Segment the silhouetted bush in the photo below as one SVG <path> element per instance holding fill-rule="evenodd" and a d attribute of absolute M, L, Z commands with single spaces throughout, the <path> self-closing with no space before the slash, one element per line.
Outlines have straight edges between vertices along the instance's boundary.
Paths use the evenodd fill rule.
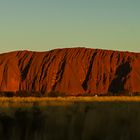
<path fill-rule="evenodd" d="M 27 91 L 17 91 L 16 94 L 17 97 L 27 97 L 31 96 L 31 92 Z"/>
<path fill-rule="evenodd" d="M 132 92 L 133 96 L 140 96 L 140 92 L 133 92 L 133 94 Z"/>
<path fill-rule="evenodd" d="M 134 94 L 134 93 L 127 90 L 121 90 L 123 91 L 115 92 L 109 92 L 104 95 L 108 96 L 133 96 Z"/>
<path fill-rule="evenodd" d="M 65 93 L 57 91 L 46 92 L 43 94 L 42 92 L 38 91 L 19 91 L 15 92 L 7 91 L 2 91 L 4 92 L 0 92 L 0 97 L 63 97 L 70 96 Z M 80 93 L 76 95 L 74 95 L 72 96 L 79 97 L 89 97 L 100 96 L 98 97 L 103 96 L 140 96 L 140 92 L 131 92 L 127 90 L 122 90 L 124 91 L 114 93 L 112 92 L 104 93 L 94 94 L 88 93 L 84 94 Z"/>
<path fill-rule="evenodd" d="M 4 92 L 0 92 L 0 97 L 4 97 L 5 95 L 5 93 Z"/>
<path fill-rule="evenodd" d="M 35 91 L 37 92 L 32 92 L 32 95 L 35 97 L 42 97 L 43 96 L 41 92 L 39 91 Z"/>
<path fill-rule="evenodd" d="M 17 91 L 16 94 L 16 96 L 21 97 L 42 97 L 42 93 L 38 91 L 34 92 L 36 91 Z"/>
<path fill-rule="evenodd" d="M 50 92 L 46 92 L 44 95 L 44 97 L 65 97 L 67 95 L 65 93 L 56 91 L 52 91 Z"/>
<path fill-rule="evenodd" d="M 119 96 L 133 96 L 133 93 L 127 90 L 124 90 L 119 92 L 116 94 Z"/>
<path fill-rule="evenodd" d="M 5 91 L 4 92 L 0 92 L 0 97 L 11 97 L 15 96 L 15 92 Z"/>
<path fill-rule="evenodd" d="M 3 91 L 5 92 L 0 92 L 0 97 L 64 97 L 67 95 L 65 93 L 52 91 L 51 92 L 47 92 L 44 94 L 43 94 L 39 91 L 23 91 L 9 92 L 11 91 L 7 92 Z"/>

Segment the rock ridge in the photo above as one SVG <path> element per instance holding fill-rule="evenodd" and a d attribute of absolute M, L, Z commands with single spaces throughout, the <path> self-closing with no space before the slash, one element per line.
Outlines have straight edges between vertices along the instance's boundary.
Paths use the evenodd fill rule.
<path fill-rule="evenodd" d="M 140 92 L 140 85 L 139 87 L 140 79 L 140 53 L 126 52 L 107 50 L 96 49 L 80 48 L 67 48 L 63 49 L 57 49 L 49 51 L 43 52 L 22 51 L 18 51 L 0 54 L 0 91 L 35 91 L 40 91 L 43 93 L 47 92 L 56 91 L 62 92 L 68 95 L 106 94 L 109 92 L 113 93 L 117 93 L 122 91 L 135 92 Z"/>

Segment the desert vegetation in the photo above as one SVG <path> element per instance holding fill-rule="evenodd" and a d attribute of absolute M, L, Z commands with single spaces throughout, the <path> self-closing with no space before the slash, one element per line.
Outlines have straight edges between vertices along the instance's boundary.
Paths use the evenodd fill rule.
<path fill-rule="evenodd" d="M 57 91 L 46 92 L 44 93 L 43 91 L 43 93 L 40 91 L 18 91 L 14 92 L 10 91 L 4 91 L 2 92 L 1 90 L 0 95 L 0 97 L 68 97 L 70 96 L 65 93 Z M 74 95 L 72 96 L 79 97 L 88 97 L 101 96 L 99 97 L 104 96 L 140 96 L 140 93 L 138 92 L 137 92 L 121 91 L 120 92 L 112 93 L 114 92 L 103 93 L 97 94 L 99 95 L 95 94 L 82 94 Z"/>
<path fill-rule="evenodd" d="M 43 93 L 39 91 L 19 91 L 15 92 L 9 91 L 2 91 L 4 92 L 0 92 L 0 97 L 65 97 L 66 96 L 65 93 L 52 91 L 53 92 L 47 92 Z"/>
<path fill-rule="evenodd" d="M 139 129 L 140 131 L 140 110 L 139 112 L 140 104 L 140 97 L 128 97 L 124 96 L 120 97 L 116 96 L 114 97 L 64 97 L 66 98 L 58 97 L 42 98 L 30 97 L 26 98 L 22 97 L 16 97 L 12 98 L 0 97 L 0 140 L 29 140 L 31 139 L 36 140 L 47 140 L 45 139 L 54 140 L 101 140 L 139 140 L 140 136 Z M 4 106 L 7 104 L 7 107 Z"/>
<path fill-rule="evenodd" d="M 63 93 L 57 92 L 44 93 L 38 92 L 19 91 L 15 92 L 0 92 L 0 140 L 31 140 L 29 139 L 37 140 L 47 140 L 45 139 L 54 140 L 90 140 L 123 140 L 139 140 L 140 136 L 139 130 L 140 128 L 140 114 L 139 110 L 140 106 L 140 98 L 139 93 L 133 93 L 127 92 L 120 94 L 121 93 L 112 94 L 112 93 L 96 95 L 85 94 L 84 96 L 79 95 L 77 96 L 67 96 Z"/>

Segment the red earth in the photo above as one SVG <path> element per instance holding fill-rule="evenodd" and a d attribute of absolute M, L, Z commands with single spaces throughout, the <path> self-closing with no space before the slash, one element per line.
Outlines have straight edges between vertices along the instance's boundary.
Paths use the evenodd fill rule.
<path fill-rule="evenodd" d="M 140 53 L 125 52 L 105 50 L 98 49 L 76 48 L 68 48 L 64 49 L 57 49 L 45 52 L 20 51 L 11 52 L 2 54 L 0 54 L 0 91 L 35 91 L 41 91 L 42 93 L 46 92 L 55 91 L 63 92 L 67 95 L 92 94 L 106 94 L 109 92 L 119 92 L 121 91 L 140 92 Z"/>

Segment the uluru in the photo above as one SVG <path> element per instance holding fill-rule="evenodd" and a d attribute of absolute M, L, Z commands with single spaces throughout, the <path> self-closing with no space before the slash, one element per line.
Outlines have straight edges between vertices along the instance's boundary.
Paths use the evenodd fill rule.
<path fill-rule="evenodd" d="M 57 49 L 49 51 L 44 52 L 22 51 L 17 51 L 6 53 L 0 54 L 0 91 L 10 91 L 14 92 L 19 91 L 39 91 L 43 93 L 52 91 L 61 92 L 68 96 L 73 95 L 107 95 L 108 92 L 115 93 L 119 93 L 124 91 L 133 92 L 140 92 L 140 53 L 128 52 L 115 51 L 109 50 L 96 49 L 84 48 L 65 48 L 63 49 Z"/>

